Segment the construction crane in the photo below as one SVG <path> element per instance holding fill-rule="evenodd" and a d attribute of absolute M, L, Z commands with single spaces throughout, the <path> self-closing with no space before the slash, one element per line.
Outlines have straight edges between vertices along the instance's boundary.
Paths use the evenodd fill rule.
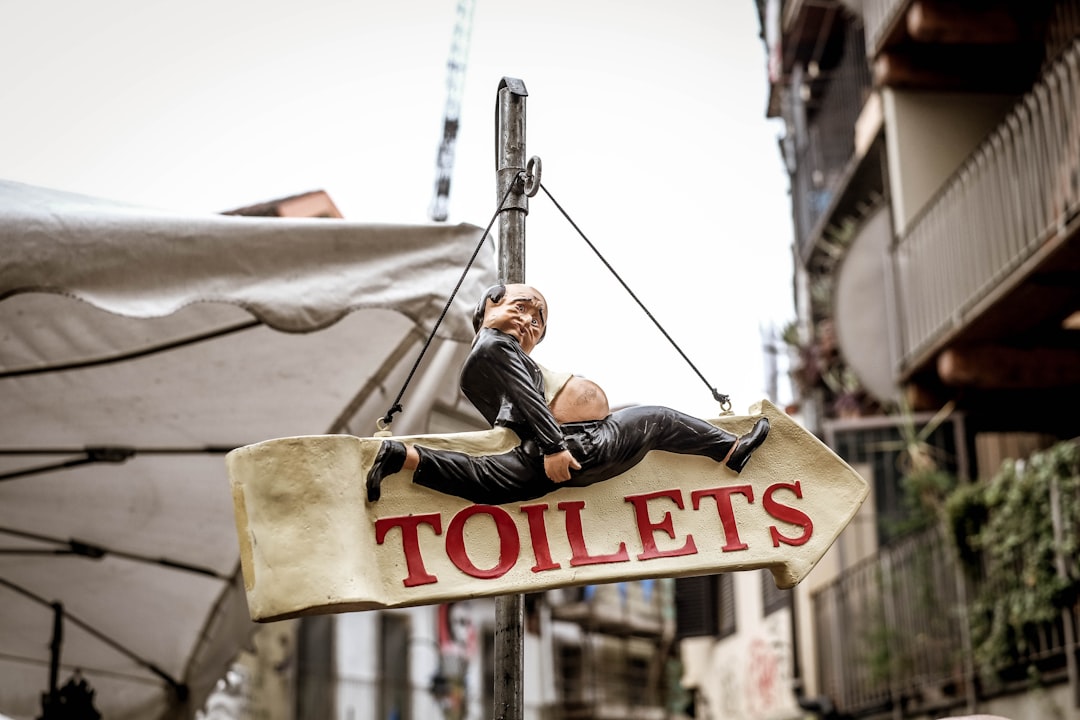
<path fill-rule="evenodd" d="M 454 161 L 456 139 L 460 121 L 460 109 L 472 23 L 475 0 L 458 0 L 456 18 L 447 65 L 447 93 L 442 136 L 437 155 L 437 170 L 434 195 L 429 212 L 430 219 L 437 222 L 445 222 L 448 216 L 449 193 Z"/>

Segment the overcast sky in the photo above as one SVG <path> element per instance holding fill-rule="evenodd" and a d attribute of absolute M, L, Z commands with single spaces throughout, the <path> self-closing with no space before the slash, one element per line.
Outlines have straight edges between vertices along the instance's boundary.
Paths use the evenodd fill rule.
<path fill-rule="evenodd" d="M 139 0 L 0 0 L 0 174 L 6 179 L 150 206 L 201 213 L 216 212 L 323 188 L 350 220 L 369 222 L 427 223 L 446 98 L 446 68 L 458 0 L 295 0 L 186 0 L 182 3 Z M 777 141 L 781 126 L 765 118 L 767 90 L 765 54 L 753 0 L 549 0 L 531 3 L 476 0 L 448 220 L 486 227 L 495 209 L 495 102 L 501 77 L 520 78 L 528 89 L 526 154 L 542 158 L 543 183 L 713 386 L 732 397 L 737 414 L 767 395 L 761 328 L 781 327 L 793 318 L 790 201 Z M 552 317 L 547 339 L 534 352 L 540 363 L 585 375 L 603 384 L 612 403 L 658 403 L 710 418 L 719 413 L 707 387 L 613 278 L 543 193 L 531 200 L 526 232 L 526 278 L 547 296 Z"/>

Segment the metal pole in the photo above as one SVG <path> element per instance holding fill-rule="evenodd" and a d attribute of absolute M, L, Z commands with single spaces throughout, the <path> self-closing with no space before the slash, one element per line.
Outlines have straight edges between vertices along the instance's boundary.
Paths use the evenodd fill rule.
<path fill-rule="evenodd" d="M 54 610 L 53 631 L 50 646 L 49 682 L 48 691 L 42 695 L 42 720 L 50 720 L 58 717 L 61 711 L 59 699 L 58 680 L 59 676 L 61 651 L 63 639 L 63 624 L 64 616 L 63 605 L 57 601 L 50 604 Z"/>
<path fill-rule="evenodd" d="M 525 221 L 528 210 L 528 200 L 524 193 L 524 182 L 520 175 L 525 169 L 525 104 L 527 93 L 522 81 L 511 78 L 503 78 L 499 85 L 496 124 L 496 159 L 497 203 L 505 196 L 499 221 L 499 241 L 498 272 L 500 282 L 513 283 L 525 283 Z"/>
<path fill-rule="evenodd" d="M 525 100 L 527 93 L 522 80 L 503 78 L 499 86 L 496 113 L 496 159 L 497 203 L 505 197 L 500 214 L 499 228 L 498 278 L 500 283 L 523 283 L 525 279 L 525 220 L 528 210 L 523 181 L 519 175 L 525 168 Z M 495 668 L 493 712 L 493 720 L 522 720 L 523 712 L 524 596 L 520 594 L 496 598 Z"/>

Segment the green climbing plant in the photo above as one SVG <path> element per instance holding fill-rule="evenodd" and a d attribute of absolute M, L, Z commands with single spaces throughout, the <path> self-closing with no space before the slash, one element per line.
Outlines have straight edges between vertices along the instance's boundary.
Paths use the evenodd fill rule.
<path fill-rule="evenodd" d="M 957 477 L 945 469 L 947 458 L 929 442 L 934 433 L 953 413 L 956 404 L 949 402 L 942 407 L 927 421 L 920 424 L 915 421 L 913 411 L 901 400 L 897 414 L 899 439 L 893 442 L 883 442 L 877 447 L 882 450 L 890 450 L 896 453 L 902 493 L 903 512 L 896 518 L 885 522 L 889 537 L 897 538 L 925 530 L 941 521 L 945 499 L 957 485 Z"/>
<path fill-rule="evenodd" d="M 962 485 L 949 494 L 944 505 L 947 526 L 960 557 L 973 577 L 982 577 L 970 609 L 975 660 L 983 670 L 994 671 L 1013 665 L 1027 648 L 1031 631 L 1041 624 L 1058 619 L 1061 609 L 1076 602 L 1080 579 L 1075 558 L 1080 547 L 1080 444 L 1064 441 L 1023 461 L 1007 461 L 988 483 Z M 1055 541 L 1051 508 L 1051 485 L 1056 482 L 1059 490 L 1061 524 L 1065 531 L 1059 541 Z M 1058 550 L 1069 560 L 1065 577 L 1060 576 L 1055 566 Z"/>

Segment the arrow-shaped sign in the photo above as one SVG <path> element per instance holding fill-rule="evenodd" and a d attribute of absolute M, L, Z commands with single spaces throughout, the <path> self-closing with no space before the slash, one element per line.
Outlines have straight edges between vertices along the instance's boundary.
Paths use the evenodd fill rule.
<path fill-rule="evenodd" d="M 247 599 L 253 620 L 272 621 L 297 616 L 439 603 L 466 598 L 535 592 L 559 587 L 649 578 L 697 575 L 769 567 L 779 588 L 791 588 L 806 576 L 852 518 L 868 494 L 867 482 L 825 445 L 766 400 L 745 416 L 728 416 L 710 422 L 737 435 L 746 434 L 761 415 L 770 419 L 770 434 L 740 474 L 707 458 L 654 451 L 627 473 L 585 488 L 567 487 L 533 501 L 481 506 L 413 484 L 408 470 L 387 477 L 378 503 L 366 502 L 364 482 L 382 440 L 344 435 L 301 436 L 271 440 L 236 449 L 227 456 Z M 476 455 L 504 451 L 519 442 L 511 431 L 500 428 L 481 432 L 399 438 L 420 445 L 453 449 Z"/>

